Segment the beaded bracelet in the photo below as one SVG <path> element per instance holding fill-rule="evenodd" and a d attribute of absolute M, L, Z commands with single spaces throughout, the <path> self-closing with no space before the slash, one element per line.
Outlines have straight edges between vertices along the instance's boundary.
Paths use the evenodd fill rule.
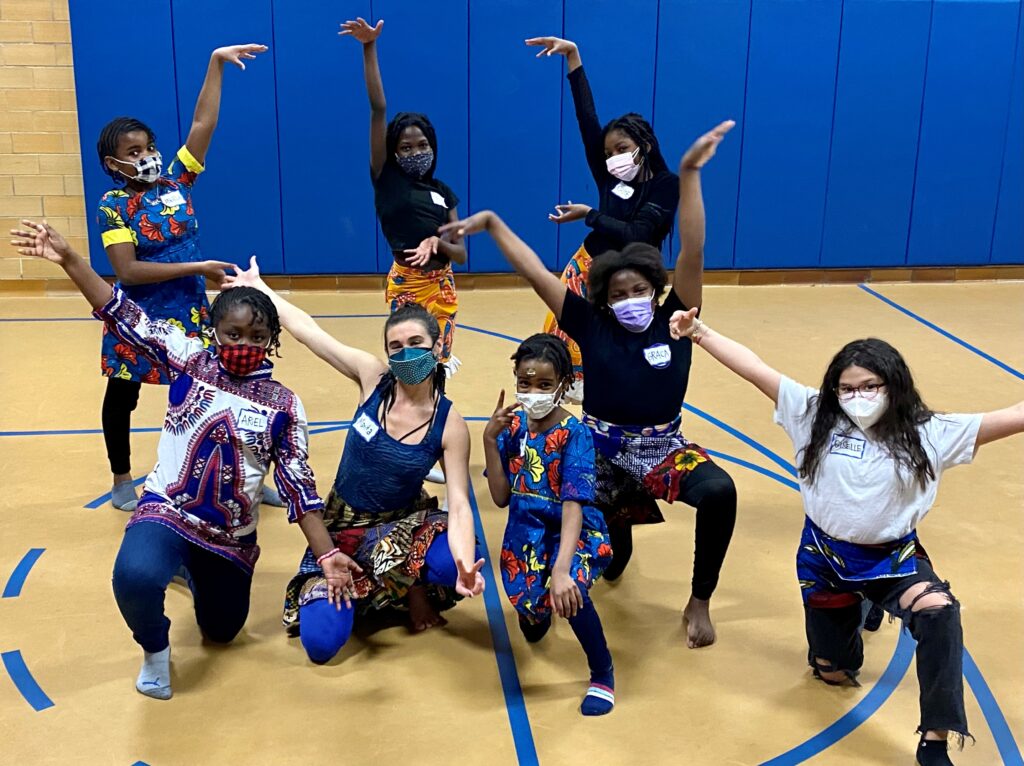
<path fill-rule="evenodd" d="M 323 562 L 341 552 L 339 548 L 336 547 L 316 558 L 316 562 L 319 567 Z"/>
<path fill-rule="evenodd" d="M 691 336 L 692 341 L 699 346 L 702 339 L 708 328 L 704 322 L 698 318 L 694 318 L 694 330 Z"/>

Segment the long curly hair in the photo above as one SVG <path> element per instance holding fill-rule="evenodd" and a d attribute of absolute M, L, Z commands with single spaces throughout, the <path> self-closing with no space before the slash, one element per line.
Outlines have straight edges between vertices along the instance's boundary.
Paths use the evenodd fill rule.
<path fill-rule="evenodd" d="M 854 425 L 841 408 L 836 391 L 842 372 L 852 366 L 862 367 L 877 375 L 885 385 L 888 407 L 871 430 L 874 438 L 882 442 L 900 467 L 910 472 L 922 489 L 935 477 L 935 471 L 922 445 L 918 427 L 935 415 L 924 403 L 915 386 L 910 369 L 901 354 L 887 342 L 876 338 L 868 338 L 849 342 L 834 356 L 826 371 L 816 400 L 817 408 L 812 425 L 810 440 L 803 451 L 798 475 L 812 485 L 818 474 L 822 458 L 828 451 L 831 432 L 837 428 L 847 431 Z"/>

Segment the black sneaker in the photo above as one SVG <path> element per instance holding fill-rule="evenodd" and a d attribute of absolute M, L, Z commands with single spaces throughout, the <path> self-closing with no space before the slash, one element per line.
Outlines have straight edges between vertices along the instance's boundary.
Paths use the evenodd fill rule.
<path fill-rule="evenodd" d="M 871 607 L 866 616 L 863 628 L 867 631 L 874 632 L 878 630 L 884 617 L 884 611 L 879 605 L 872 603 Z"/>
<path fill-rule="evenodd" d="M 920 766 L 954 766 L 948 755 L 948 744 L 946 740 L 927 740 L 922 737 L 917 748 L 916 763 Z"/>

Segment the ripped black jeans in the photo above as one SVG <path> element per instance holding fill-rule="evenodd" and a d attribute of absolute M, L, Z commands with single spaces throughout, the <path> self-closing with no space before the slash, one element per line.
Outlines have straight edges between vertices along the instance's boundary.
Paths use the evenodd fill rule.
<path fill-rule="evenodd" d="M 946 730 L 969 737 L 965 712 L 962 668 L 963 642 L 959 602 L 952 596 L 948 584 L 937 577 L 928 559 L 918 556 L 916 573 L 905 577 L 866 581 L 860 595 L 851 594 L 849 603 L 832 607 L 805 606 L 805 623 L 809 650 L 808 663 L 818 671 L 843 671 L 853 680 L 863 663 L 863 644 L 859 628 L 861 621 L 861 598 L 867 598 L 879 605 L 894 618 L 899 618 L 917 642 L 916 660 L 920 694 L 921 723 L 918 731 Z M 913 611 L 913 603 L 902 609 L 899 599 L 911 586 L 923 582 L 930 583 L 924 593 L 946 593 L 953 602 L 947 606 Z"/>

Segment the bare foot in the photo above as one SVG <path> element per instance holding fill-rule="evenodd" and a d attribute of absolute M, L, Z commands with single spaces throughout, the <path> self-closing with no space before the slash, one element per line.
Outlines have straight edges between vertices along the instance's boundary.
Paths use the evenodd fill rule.
<path fill-rule="evenodd" d="M 447 624 L 447 620 L 436 611 L 428 598 L 426 589 L 419 584 L 410 588 L 407 595 L 407 599 L 409 611 L 409 627 L 411 632 L 415 633 L 422 632 L 430 628 Z"/>
<path fill-rule="evenodd" d="M 687 644 L 690 649 L 712 645 L 716 639 L 716 633 L 710 617 L 709 608 L 709 600 L 701 600 L 691 596 L 684 610 L 682 615 L 687 631 Z"/>

